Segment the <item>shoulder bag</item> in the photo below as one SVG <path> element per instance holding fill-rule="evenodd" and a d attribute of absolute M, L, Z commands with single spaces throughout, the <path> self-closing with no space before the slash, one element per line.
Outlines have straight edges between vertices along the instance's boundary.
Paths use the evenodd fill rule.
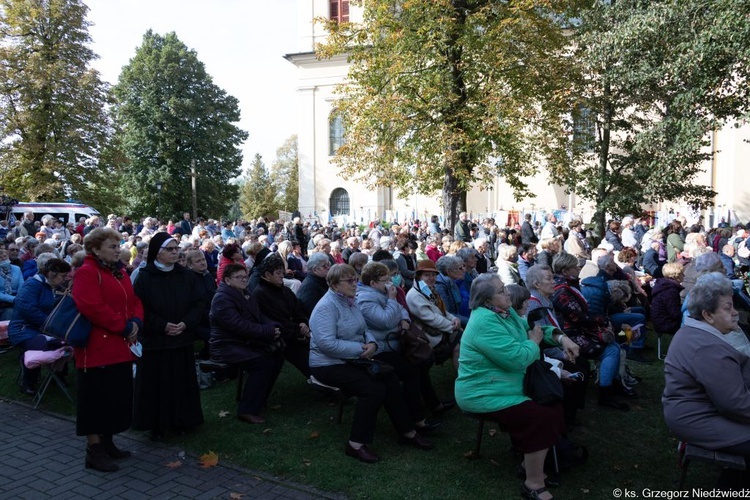
<path fill-rule="evenodd" d="M 541 359 L 537 359 L 530 365 L 527 368 L 523 383 L 524 390 L 524 394 L 537 403 L 541 405 L 553 405 L 562 402 L 564 394 L 561 381 L 551 369 L 551 365 Z"/>
<path fill-rule="evenodd" d="M 87 344 L 92 325 L 78 310 L 70 293 L 70 288 L 66 291 L 50 313 L 41 327 L 42 332 L 65 342 L 69 345 L 76 347 L 85 347 Z"/>
<path fill-rule="evenodd" d="M 429 363 L 434 360 L 434 354 L 426 334 L 421 326 L 416 321 L 412 321 L 408 330 L 404 330 L 399 337 L 399 343 L 403 354 L 412 364 L 418 364 Z"/>

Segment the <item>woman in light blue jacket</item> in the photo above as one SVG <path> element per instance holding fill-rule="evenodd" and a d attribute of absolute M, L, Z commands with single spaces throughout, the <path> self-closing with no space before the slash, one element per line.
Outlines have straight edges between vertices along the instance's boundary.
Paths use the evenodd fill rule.
<path fill-rule="evenodd" d="M 357 278 L 355 270 L 347 264 L 336 264 L 330 270 L 326 278 L 330 288 L 315 307 L 310 320 L 311 335 L 309 364 L 311 375 L 325 384 L 337 387 L 345 392 L 358 397 L 349 440 L 344 451 L 347 455 L 366 463 L 373 463 L 379 461 L 379 456 L 367 447 L 373 442 L 378 412 L 383 405 L 399 434 L 399 442 L 427 450 L 432 449 L 434 445 L 416 433 L 397 376 L 392 372 L 373 376 L 364 367 L 347 362 L 347 360 L 371 360 L 378 350 L 377 341 L 367 331 L 365 319 L 355 304 Z"/>

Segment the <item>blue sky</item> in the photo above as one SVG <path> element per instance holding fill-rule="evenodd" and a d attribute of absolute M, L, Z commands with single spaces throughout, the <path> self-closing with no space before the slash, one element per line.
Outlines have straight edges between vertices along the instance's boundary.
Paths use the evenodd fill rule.
<path fill-rule="evenodd" d="M 256 153 L 260 153 L 269 168 L 275 157 L 276 150 L 297 129 L 297 98 L 294 66 L 282 58 L 285 53 L 297 52 L 297 0 L 84 0 L 89 8 L 90 33 L 93 40 L 92 48 L 99 57 L 93 64 L 105 81 L 115 84 L 122 68 L 128 63 L 141 43 L 143 35 L 149 28 L 160 34 L 174 31 L 182 42 L 195 51 L 216 84 L 239 100 L 242 116 L 239 126 L 250 134 L 243 147 L 244 155 L 243 168 L 247 168 Z"/>

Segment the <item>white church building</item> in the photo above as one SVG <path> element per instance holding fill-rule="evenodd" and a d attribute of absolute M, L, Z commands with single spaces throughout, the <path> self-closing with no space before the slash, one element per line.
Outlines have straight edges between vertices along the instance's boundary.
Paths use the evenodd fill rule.
<path fill-rule="evenodd" d="M 442 215 L 439 192 L 429 196 L 411 194 L 402 198 L 396 188 L 380 187 L 373 189 L 341 177 L 331 160 L 342 140 L 343 127 L 332 112 L 336 98 L 334 89 L 347 78 L 348 66 L 345 55 L 318 61 L 314 52 L 315 45 L 325 40 L 326 34 L 321 24 L 313 21 L 317 17 L 356 22 L 362 19 L 361 7 L 349 6 L 349 0 L 298 0 L 298 51 L 284 57 L 297 67 L 299 180 L 299 210 L 304 218 L 317 218 L 322 221 L 334 218 L 340 223 L 366 223 L 376 218 L 403 221 L 410 218 L 429 220 L 429 215 Z M 744 175 L 750 175 L 750 125 L 739 128 L 728 126 L 711 136 L 712 159 L 706 163 L 703 173 L 696 182 L 710 186 L 718 193 L 714 207 L 704 212 L 706 223 L 716 226 L 722 217 L 729 222 L 747 222 L 750 218 L 750 182 L 743 182 Z M 499 177 L 490 190 L 472 189 L 467 197 L 468 210 L 474 219 L 493 215 L 500 225 L 513 222 L 524 213 L 531 212 L 540 217 L 547 211 L 555 211 L 563 221 L 571 214 L 581 215 L 587 222 L 595 210 L 590 202 L 565 193 L 564 188 L 553 183 L 544 169 L 540 169 L 542 173 L 526 180 L 534 197 L 516 201 L 509 186 Z M 655 214 L 659 224 L 681 213 L 692 219 L 698 216 L 677 203 L 664 203 L 643 208 Z"/>

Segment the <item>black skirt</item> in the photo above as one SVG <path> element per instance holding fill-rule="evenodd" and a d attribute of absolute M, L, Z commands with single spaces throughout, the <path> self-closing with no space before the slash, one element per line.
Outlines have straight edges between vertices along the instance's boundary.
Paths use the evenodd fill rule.
<path fill-rule="evenodd" d="M 157 350 L 144 350 L 143 357 L 138 360 L 135 382 L 133 429 L 161 433 L 168 431 L 184 431 L 189 430 L 203 423 L 203 418 L 194 359 L 193 345 L 181 348 Z"/>
<path fill-rule="evenodd" d="M 132 363 L 128 362 L 106 366 L 83 369 L 78 369 L 78 386 L 76 435 L 83 436 L 95 434 L 115 434 L 125 431 L 131 426 L 133 410 L 133 378 Z"/>

